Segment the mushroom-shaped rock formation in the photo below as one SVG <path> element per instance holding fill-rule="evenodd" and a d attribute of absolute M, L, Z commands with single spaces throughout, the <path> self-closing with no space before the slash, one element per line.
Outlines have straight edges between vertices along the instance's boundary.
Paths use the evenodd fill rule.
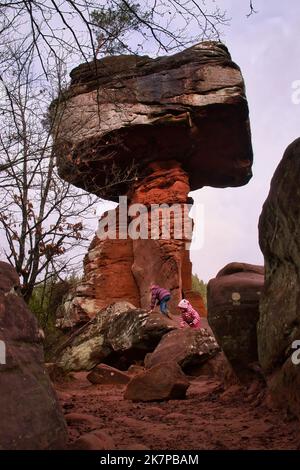
<path fill-rule="evenodd" d="M 223 44 L 215 42 L 203 42 L 172 56 L 156 58 L 129 56 L 109 57 L 79 66 L 71 72 L 71 86 L 51 105 L 51 114 L 54 124 L 55 148 L 61 177 L 79 187 L 110 200 L 116 200 L 120 195 L 128 196 L 128 205 L 143 204 L 148 208 L 154 204 L 175 204 L 184 205 L 189 202 L 188 193 L 207 185 L 217 187 L 242 186 L 251 179 L 252 152 L 247 103 L 243 79 L 239 67 L 233 62 L 227 49 Z M 191 290 L 191 266 L 186 242 L 189 236 L 179 238 L 172 232 L 170 239 L 164 239 L 159 232 L 159 236 L 133 240 L 120 237 L 116 240 L 97 238 L 93 241 L 85 261 L 85 274 L 83 285 L 74 295 L 68 326 L 89 318 L 100 308 L 121 298 L 144 308 L 149 301 L 149 283 L 154 282 L 170 289 L 172 295 L 171 308 L 175 307 L 182 295 L 195 297 Z M 183 216 L 176 214 L 172 226 Z M 205 312 L 199 296 L 197 306 Z M 113 251 L 113 266 L 107 256 Z M 130 213 L 126 225 L 136 217 Z"/>
<path fill-rule="evenodd" d="M 260 304 L 260 316 L 258 324 L 258 349 L 259 359 L 264 372 L 273 397 L 278 404 L 288 409 L 300 418 L 300 398 L 299 394 L 300 382 L 299 350 L 300 330 L 300 311 L 299 307 L 300 295 L 300 197 L 299 187 L 300 169 L 300 137 L 287 147 L 287 149 L 273 176 L 269 194 L 264 204 L 259 223 L 259 239 L 265 262 L 265 286 Z"/>

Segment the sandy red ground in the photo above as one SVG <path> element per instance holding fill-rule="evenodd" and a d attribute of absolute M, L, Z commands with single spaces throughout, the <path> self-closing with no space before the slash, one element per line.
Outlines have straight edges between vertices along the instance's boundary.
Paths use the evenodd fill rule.
<path fill-rule="evenodd" d="M 300 449 L 300 429 L 299 422 L 281 412 L 270 408 L 269 402 L 265 397 L 265 393 L 254 386 L 244 390 L 234 385 L 225 391 L 219 382 L 208 377 L 202 377 L 192 381 L 186 400 L 178 401 L 143 403 L 133 403 L 123 399 L 124 386 L 115 386 L 92 385 L 87 381 L 85 373 L 76 373 L 73 380 L 57 385 L 58 394 L 65 413 L 82 413 L 94 416 L 89 423 L 74 423 L 69 427 L 70 443 L 82 434 L 97 428 L 102 430 L 113 438 L 117 449 L 132 449 L 141 447 L 149 450 L 228 449 Z"/>

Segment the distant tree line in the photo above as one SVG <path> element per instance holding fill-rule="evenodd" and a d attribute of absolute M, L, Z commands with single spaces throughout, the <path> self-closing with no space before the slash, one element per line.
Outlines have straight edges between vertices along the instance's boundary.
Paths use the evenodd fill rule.
<path fill-rule="evenodd" d="M 204 302 L 204 303 L 207 308 L 207 285 L 203 280 L 199 279 L 198 275 L 196 274 L 192 274 L 192 287 L 193 291 L 200 293 Z"/>

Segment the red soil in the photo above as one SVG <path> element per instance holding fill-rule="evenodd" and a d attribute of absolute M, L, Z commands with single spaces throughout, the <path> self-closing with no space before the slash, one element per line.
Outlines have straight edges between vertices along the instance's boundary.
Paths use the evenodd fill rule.
<path fill-rule="evenodd" d="M 259 449 L 263 450 L 282 449 L 300 449 L 300 435 L 299 422 L 291 417 L 271 408 L 264 390 L 254 385 L 245 389 L 235 385 L 226 390 L 219 382 L 208 377 L 199 377 L 193 381 L 188 391 L 186 400 L 178 401 L 143 403 L 133 403 L 123 399 L 124 386 L 92 385 L 86 380 L 86 373 L 76 373 L 73 380 L 57 385 L 58 394 L 65 413 L 80 413 L 95 416 L 81 423 L 74 421 L 69 427 L 70 442 L 74 441 L 82 434 L 99 428 L 113 438 L 117 449 L 181 450 L 224 449 Z"/>

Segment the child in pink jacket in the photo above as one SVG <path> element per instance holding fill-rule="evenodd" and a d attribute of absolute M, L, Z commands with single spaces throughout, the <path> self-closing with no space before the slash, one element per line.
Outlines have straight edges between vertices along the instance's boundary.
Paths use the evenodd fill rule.
<path fill-rule="evenodd" d="M 192 328 L 197 329 L 195 328 L 200 328 L 200 323 L 201 323 L 199 314 L 198 313 L 192 306 L 188 300 L 184 299 L 182 299 L 178 305 L 181 311 L 182 320 L 180 324 L 181 327 L 189 326 Z"/>

